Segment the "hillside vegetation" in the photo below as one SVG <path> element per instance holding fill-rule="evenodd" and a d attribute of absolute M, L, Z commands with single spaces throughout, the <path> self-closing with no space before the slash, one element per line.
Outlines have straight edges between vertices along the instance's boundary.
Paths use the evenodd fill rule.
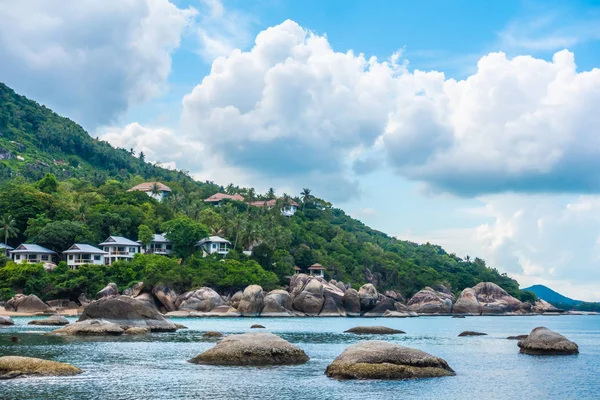
<path fill-rule="evenodd" d="M 231 292 L 249 283 L 258 283 L 267 289 L 285 284 L 295 265 L 304 269 L 317 261 L 326 267 L 326 277 L 352 283 L 356 287 L 367 282 L 374 283 L 380 290 L 393 289 L 408 297 L 424 287 L 443 284 L 456 293 L 481 281 L 495 282 L 516 297 L 531 296 L 521 291 L 516 281 L 486 265 L 485 260 L 458 257 L 433 244 L 422 245 L 396 239 L 366 226 L 307 190 L 300 194 L 276 196 L 273 190 L 258 195 L 253 188 L 223 187 L 211 182 L 196 182 L 183 172 L 171 171 L 146 163 L 142 155 L 134 156 L 132 151 L 112 148 L 109 144 L 92 138 L 78 125 L 0 84 L 0 156 L 11 154 L 0 159 L 0 217 L 11 216 L 17 232 L 8 242 L 14 246 L 22 242 L 35 242 L 61 253 L 75 242 L 97 244 L 110 235 L 120 235 L 136 240 L 142 225 L 154 232 L 167 232 L 178 253 L 175 258 L 141 255 L 132 263 L 118 263 L 110 267 L 87 266 L 71 272 L 63 264 L 49 274 L 40 266 L 20 266 L 3 260 L 0 272 L 0 289 L 4 298 L 18 291 L 33 292 L 45 298 L 60 296 L 75 298 L 82 292 L 92 295 L 111 280 L 123 287 L 139 281 L 168 284 L 181 290 L 204 285 Z M 209 234 L 223 235 L 236 246 L 224 263 L 213 257 L 204 258 L 194 252 L 193 242 Z M 221 207 L 210 206 L 202 200 L 219 191 L 240 194 L 248 201 L 279 198 L 278 205 L 269 210 L 233 200 Z M 160 203 L 141 192 L 126 192 L 130 187 L 145 181 L 162 181 L 174 190 L 165 202 Z M 293 200 L 301 205 L 293 217 L 284 217 L 279 211 L 280 207 Z M 253 247 L 251 258 L 241 254 L 248 247 Z"/>

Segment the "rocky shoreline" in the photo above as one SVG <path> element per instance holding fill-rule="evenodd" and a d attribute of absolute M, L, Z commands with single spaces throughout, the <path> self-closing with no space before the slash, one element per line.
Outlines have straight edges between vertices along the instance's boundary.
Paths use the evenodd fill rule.
<path fill-rule="evenodd" d="M 292 276 L 287 290 L 279 289 L 266 292 L 259 285 L 251 285 L 232 295 L 221 295 L 212 289 L 205 287 L 179 294 L 163 284 L 148 288 L 141 282 L 120 292 L 116 284 L 110 283 L 97 294 L 97 300 L 90 301 L 82 294 L 76 302 L 65 300 L 55 300 L 45 303 L 34 295 L 17 295 L 5 303 L 5 311 L 0 314 L 8 317 L 13 316 L 51 315 L 58 313 L 65 315 L 89 315 L 87 319 L 93 319 L 102 314 L 95 311 L 100 303 L 106 308 L 114 308 L 114 303 L 125 304 L 132 298 L 144 304 L 157 315 L 172 318 L 203 317 L 373 317 L 405 318 L 427 316 L 513 316 L 540 315 L 579 315 L 596 313 L 565 312 L 540 299 L 533 304 L 516 299 L 494 283 L 482 282 L 471 288 L 464 289 L 458 297 L 442 285 L 435 287 L 426 287 L 407 300 L 397 291 L 378 292 L 374 285 L 366 284 L 355 290 L 345 283 L 302 274 Z M 130 303 L 126 308 L 130 311 L 139 302 Z M 112 298 L 119 298 L 119 302 L 108 300 Z"/>

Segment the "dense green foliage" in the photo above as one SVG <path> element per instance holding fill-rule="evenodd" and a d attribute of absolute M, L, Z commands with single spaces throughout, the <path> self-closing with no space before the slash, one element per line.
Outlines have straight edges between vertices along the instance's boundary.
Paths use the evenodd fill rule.
<path fill-rule="evenodd" d="M 75 241 L 96 245 L 110 235 L 121 235 L 136 241 L 141 231 L 144 241 L 149 233 L 165 232 L 174 245 L 177 259 L 157 256 L 136 258 L 130 265 L 118 263 L 110 267 L 86 266 L 72 272 L 62 265 L 52 273 L 44 273 L 40 266 L 16 266 L 10 262 L 0 270 L 0 290 L 34 292 L 46 297 L 61 296 L 73 297 L 80 292 L 92 294 L 111 280 L 125 287 L 135 281 L 168 283 L 181 290 L 204 284 L 226 291 L 238 289 L 250 283 L 258 283 L 267 288 L 285 284 L 295 264 L 304 270 L 317 261 L 326 267 L 326 277 L 349 282 L 356 286 L 371 281 L 381 290 L 394 289 L 409 297 L 427 285 L 444 284 L 456 293 L 481 281 L 495 282 L 515 296 L 521 296 L 517 282 L 487 265 L 483 259 L 461 258 L 429 243 L 424 245 L 396 239 L 366 226 L 313 194 L 307 187 L 295 196 L 283 195 L 271 209 L 230 201 L 218 208 L 202 201 L 216 192 L 239 193 L 249 202 L 277 198 L 273 189 L 260 196 L 253 188 L 221 187 L 211 182 L 195 182 L 186 173 L 166 170 L 145 162 L 130 151 L 112 148 L 108 143 L 93 139 L 78 125 L 27 99 L 0 84 L 0 155 L 11 153 L 10 159 L 0 159 L 0 214 L 14 218 L 14 233 L 8 240 L 13 246 L 26 241 L 38 241 L 58 252 L 64 251 Z M 212 258 L 202 259 L 194 246 L 197 240 L 209 234 L 227 237 L 235 248 L 223 263 Z M 127 192 L 129 188 L 145 181 L 162 181 L 172 189 L 171 195 L 162 204 L 142 192 Z M 295 215 L 287 218 L 279 210 L 293 201 L 301 205 Z M 251 260 L 241 253 L 252 249 Z"/>

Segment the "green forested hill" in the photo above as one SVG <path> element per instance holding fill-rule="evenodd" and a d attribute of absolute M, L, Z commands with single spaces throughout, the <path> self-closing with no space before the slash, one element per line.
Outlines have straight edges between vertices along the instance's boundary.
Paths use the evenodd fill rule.
<path fill-rule="evenodd" d="M 380 290 L 394 289 L 409 297 L 425 286 L 443 284 L 456 293 L 481 281 L 495 282 L 517 297 L 526 298 L 532 294 L 520 291 L 517 282 L 487 265 L 480 258 L 462 259 L 433 244 L 420 245 L 396 239 L 368 227 L 306 190 L 302 194 L 275 194 L 272 190 L 260 196 L 253 188 L 223 187 L 210 182 L 196 182 L 183 172 L 171 171 L 153 166 L 126 150 L 113 148 L 107 143 L 91 138 L 79 125 L 20 95 L 0 83 L 0 218 L 11 217 L 18 232 L 8 240 L 12 246 L 24 241 L 35 242 L 61 253 L 74 242 L 97 244 L 109 235 L 121 235 L 136 240 L 141 229 L 167 233 L 179 250 L 177 256 L 184 262 L 155 256 L 141 256 L 135 263 L 114 265 L 110 268 L 87 267 L 72 271 L 62 267 L 51 273 L 44 272 L 42 267 L 23 267 L 8 263 L 0 271 L 0 293 L 4 298 L 16 291 L 33 291 L 46 298 L 53 296 L 75 297 L 83 291 L 92 294 L 111 280 L 122 286 L 139 280 L 168 283 L 179 290 L 185 290 L 192 286 L 207 285 L 226 291 L 234 290 L 253 281 L 268 287 L 284 284 L 296 265 L 304 269 L 317 261 L 326 267 L 326 277 L 349 282 L 356 286 L 372 281 Z M 224 207 L 213 207 L 202 200 L 219 191 L 241 194 L 248 201 L 281 197 L 283 203 L 293 200 L 301 204 L 300 209 L 292 218 L 283 217 L 276 207 L 270 210 L 249 206 L 243 202 L 230 202 Z M 211 258 L 204 259 L 194 254 L 193 242 L 208 234 L 218 234 L 227 238 L 236 246 L 224 262 L 217 263 Z M 160 203 L 141 192 L 126 192 L 141 181 L 162 181 L 174 190 L 168 200 Z M 254 247 L 250 259 L 241 252 L 250 247 Z"/>

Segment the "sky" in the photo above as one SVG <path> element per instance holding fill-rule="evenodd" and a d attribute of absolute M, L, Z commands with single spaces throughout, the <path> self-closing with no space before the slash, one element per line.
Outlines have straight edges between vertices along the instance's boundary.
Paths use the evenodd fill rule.
<path fill-rule="evenodd" d="M 59 0 L 0 1 L 0 80 L 19 92 L 80 123 L 92 135 L 119 147 L 145 153 L 147 159 L 171 168 L 184 169 L 197 179 L 248 186 L 296 195 L 305 187 L 372 227 L 404 240 L 437 243 L 456 255 L 484 258 L 488 264 L 517 279 L 523 287 L 541 283 L 577 300 L 600 301 L 600 55 L 600 1 L 470 1 L 236 0 L 82 0 L 70 2 Z"/>

